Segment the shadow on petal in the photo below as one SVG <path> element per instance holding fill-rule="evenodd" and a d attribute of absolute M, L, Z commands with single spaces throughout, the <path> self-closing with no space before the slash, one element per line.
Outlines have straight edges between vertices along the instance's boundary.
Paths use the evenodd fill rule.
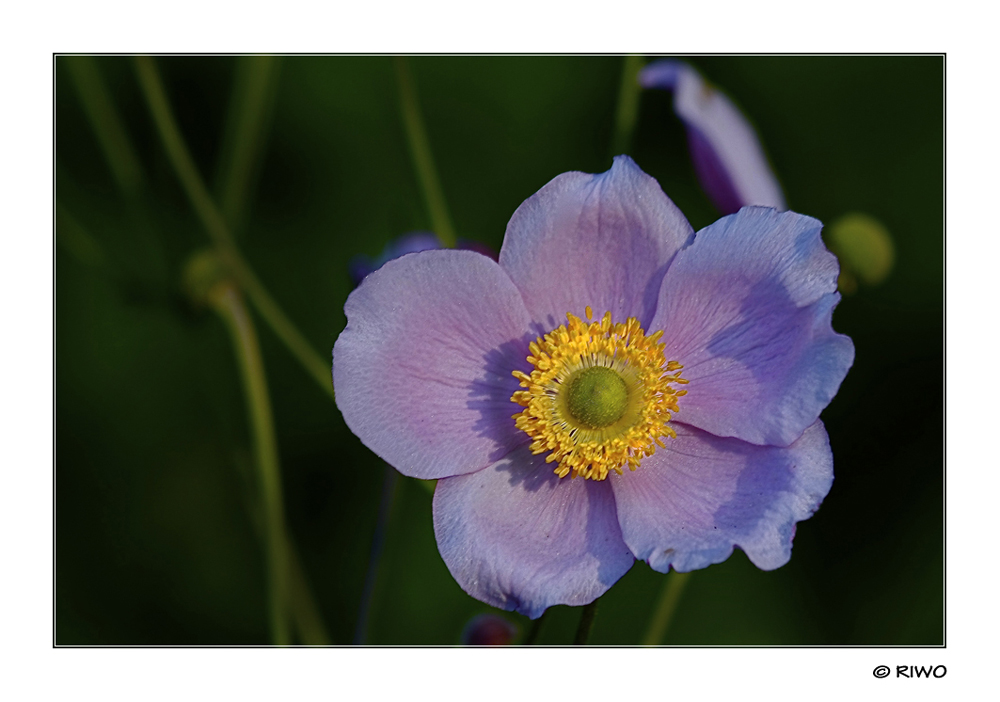
<path fill-rule="evenodd" d="M 721 438 L 695 429 L 678 427 L 678 438 L 646 460 L 635 473 L 611 477 L 624 538 L 638 558 L 648 561 L 652 568 L 663 573 L 670 567 L 684 573 L 726 560 L 735 546 L 743 550 L 757 567 L 769 571 L 789 561 L 794 524 L 811 516 L 833 484 L 832 455 L 823 425 L 818 421 L 788 448 L 758 446 L 730 438 Z"/>
<path fill-rule="evenodd" d="M 473 430 L 478 435 L 494 441 L 497 447 L 489 456 L 491 462 L 499 461 L 520 444 L 511 441 L 512 434 L 520 434 L 525 444 L 531 439 L 516 428 L 513 416 L 523 409 L 511 400 L 511 396 L 520 388 L 519 381 L 511 374 L 515 369 L 529 374 L 533 367 L 526 359 L 530 353 L 529 344 L 537 337 L 529 332 L 522 337 L 505 342 L 483 355 L 482 362 L 484 370 L 481 376 L 471 383 L 467 397 L 466 407 L 478 413 L 479 417 L 474 423 Z"/>
<path fill-rule="evenodd" d="M 434 496 L 434 526 L 439 550 L 454 578 L 468 594 L 492 605 L 536 618 L 549 606 L 560 604 L 575 606 L 585 605 L 600 596 L 629 569 L 635 560 L 622 539 L 613 492 L 607 483 L 557 478 L 543 455 L 534 455 L 523 445 L 497 463 L 478 472 L 439 481 Z"/>

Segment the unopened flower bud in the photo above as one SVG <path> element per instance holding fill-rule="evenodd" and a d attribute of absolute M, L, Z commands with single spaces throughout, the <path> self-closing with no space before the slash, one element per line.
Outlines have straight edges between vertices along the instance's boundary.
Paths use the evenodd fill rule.
<path fill-rule="evenodd" d="M 486 613 L 475 616 L 468 622 L 463 630 L 461 637 L 462 644 L 467 645 L 497 646 L 511 644 L 518 633 L 518 627 L 513 623 L 498 615 L 490 613 Z"/>
<path fill-rule="evenodd" d="M 894 247 L 892 239 L 886 227 L 873 217 L 860 213 L 850 213 L 840 217 L 828 226 L 825 233 L 828 247 L 839 258 L 841 269 L 838 286 L 842 293 L 849 294 L 856 292 L 859 283 L 870 286 L 878 285 L 886 279 L 892 270 L 894 262 Z"/>
<path fill-rule="evenodd" d="M 229 282 L 229 274 L 224 264 L 212 249 L 201 249 L 190 256 L 184 266 L 182 277 L 182 287 L 184 291 L 194 304 L 199 306 L 211 304 L 212 291 L 217 288 L 220 284 Z"/>
<path fill-rule="evenodd" d="M 667 59 L 653 62 L 640 71 L 639 82 L 645 88 L 665 89 L 674 92 L 674 110 L 687 128 L 690 151 L 694 167 L 702 187 L 722 214 L 736 213 L 743 206 L 754 205 L 786 210 L 782 189 L 770 167 L 754 128 L 745 116 L 726 95 L 708 84 L 696 70 L 685 62 Z"/>
<path fill-rule="evenodd" d="M 443 248 L 435 233 L 424 231 L 417 231 L 408 233 L 389 241 L 378 256 L 372 257 L 361 255 L 353 257 L 349 264 L 349 272 L 352 283 L 355 287 L 368 275 L 378 269 L 387 262 L 407 254 L 423 251 Z M 472 250 L 497 260 L 497 254 L 490 247 L 478 242 L 459 239 L 456 248 L 464 250 Z"/>

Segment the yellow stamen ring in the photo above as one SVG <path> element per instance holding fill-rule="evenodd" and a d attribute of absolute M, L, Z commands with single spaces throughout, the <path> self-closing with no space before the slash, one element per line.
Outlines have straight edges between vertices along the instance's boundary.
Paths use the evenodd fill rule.
<path fill-rule="evenodd" d="M 556 475 L 604 480 L 612 469 L 621 475 L 625 466 L 635 471 L 643 457 L 653 454 L 664 436 L 677 437 L 668 423 L 672 412 L 678 411 L 677 399 L 687 391 L 671 387 L 689 382 L 680 377 L 681 363 L 665 360 L 660 330 L 647 337 L 636 318 L 613 325 L 610 311 L 598 322 L 592 322 L 592 308 L 586 307 L 587 323 L 568 312 L 568 322 L 530 344 L 529 362 L 535 367 L 530 375 L 513 370 L 523 389 L 513 393 L 511 400 L 526 409 L 513 416 L 516 426 L 533 439 L 530 448 L 535 455 L 549 451 L 546 462 L 557 462 Z"/>

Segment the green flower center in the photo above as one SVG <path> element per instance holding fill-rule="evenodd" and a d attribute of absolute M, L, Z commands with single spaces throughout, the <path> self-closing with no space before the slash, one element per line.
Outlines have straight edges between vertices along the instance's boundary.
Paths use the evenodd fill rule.
<path fill-rule="evenodd" d="M 609 426 L 620 420 L 627 410 L 629 397 L 627 385 L 620 375 L 613 369 L 603 366 L 593 366 L 576 373 L 568 382 L 565 407 L 572 418 L 582 425 L 591 428 L 601 428 Z"/>

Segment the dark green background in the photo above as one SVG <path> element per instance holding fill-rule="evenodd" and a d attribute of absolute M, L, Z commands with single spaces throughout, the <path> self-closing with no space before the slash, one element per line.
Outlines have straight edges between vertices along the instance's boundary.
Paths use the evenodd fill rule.
<path fill-rule="evenodd" d="M 56 642 L 60 644 L 251 644 L 269 642 L 263 551 L 254 526 L 251 444 L 238 372 L 227 331 L 215 315 L 192 307 L 180 291 L 180 275 L 189 255 L 209 242 L 165 155 L 128 57 L 96 59 L 143 167 L 145 188 L 133 199 L 120 194 L 66 68 L 70 57 L 55 58 L 57 243 L 56 256 Z M 759 572 L 739 550 L 726 563 L 693 573 L 666 638 L 672 644 L 943 644 L 943 57 L 693 57 L 688 59 L 735 100 L 754 121 L 793 209 L 828 222 L 849 211 L 863 211 L 883 221 L 896 241 L 897 265 L 886 283 L 845 298 L 834 316 L 834 328 L 853 337 L 858 360 L 824 416 L 835 455 L 836 482 L 818 514 L 799 525 L 791 563 L 774 572 Z M 346 263 L 357 253 L 375 254 L 393 236 L 431 226 L 407 147 L 391 59 L 384 57 L 282 57 L 274 106 L 238 244 L 273 295 L 325 359 L 345 322 L 342 306 L 351 288 Z M 598 57 L 418 57 L 410 59 L 437 168 L 458 234 L 499 249 L 507 221 L 517 205 L 560 172 L 606 170 L 623 58 Z M 383 466 L 347 429 L 336 407 L 257 317 L 277 426 L 288 522 L 334 642 L 352 642 L 383 481 Z M 466 620 L 490 608 L 465 595 L 450 576 L 434 545 L 430 493 L 417 481 L 399 479 L 370 620 L 369 643 L 454 644 Z M 181 129 L 205 179 L 212 184 L 222 153 L 238 57 L 161 57 L 156 60 Z M 668 92 L 643 93 L 631 154 L 681 208 L 697 230 L 718 216 L 697 183 Z M 639 562 L 602 600 L 591 643 L 638 644 L 666 579 Z M 541 643 L 569 643 L 580 612 L 556 606 L 546 621 Z M 527 619 L 506 614 L 525 631 Z"/>

